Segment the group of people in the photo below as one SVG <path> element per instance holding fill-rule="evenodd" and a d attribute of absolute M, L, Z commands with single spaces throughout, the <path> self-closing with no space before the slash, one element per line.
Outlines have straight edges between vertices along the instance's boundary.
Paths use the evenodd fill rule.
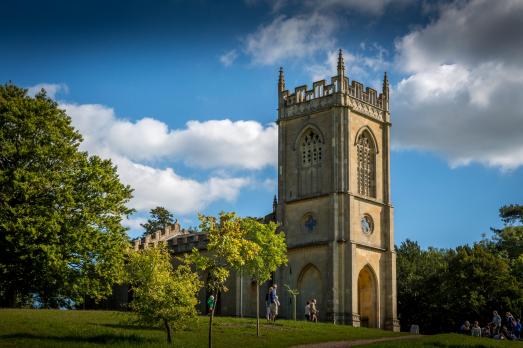
<path fill-rule="evenodd" d="M 276 321 L 276 320 L 278 313 L 278 309 L 280 305 L 280 303 L 278 299 L 277 290 L 277 284 L 273 284 L 269 289 L 266 295 L 266 301 L 265 299 L 266 309 L 266 317 L 267 321 Z"/>
<path fill-rule="evenodd" d="M 479 337 L 486 337 L 504 340 L 517 340 L 521 339 L 522 323 L 521 325 L 520 319 L 517 319 L 508 311 L 503 318 L 499 315 L 497 311 L 493 311 L 493 319 L 484 328 L 480 327 L 479 322 L 475 320 L 472 326 L 469 321 L 465 321 L 460 329 L 461 333 L 468 335 Z"/>
<path fill-rule="evenodd" d="M 317 308 L 317 303 L 316 299 L 312 299 L 309 301 L 307 301 L 305 308 L 305 317 L 307 321 L 319 322 L 318 321 L 318 317 L 319 311 Z"/>

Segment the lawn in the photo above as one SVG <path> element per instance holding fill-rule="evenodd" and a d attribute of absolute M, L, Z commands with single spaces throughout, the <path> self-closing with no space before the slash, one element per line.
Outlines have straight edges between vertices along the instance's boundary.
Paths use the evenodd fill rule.
<path fill-rule="evenodd" d="M 105 311 L 23 310 L 3 309 L 0 313 L 0 347 L 123 347 L 169 347 L 166 343 L 165 332 L 159 329 L 139 327 L 129 324 L 129 313 Z M 271 324 L 264 323 L 261 328 L 262 337 L 256 337 L 255 320 L 223 317 L 216 317 L 214 329 L 214 347 L 286 347 L 294 344 L 384 337 L 398 335 L 387 331 L 321 323 L 317 324 L 300 321 L 296 322 L 284 320 Z M 174 333 L 174 347 L 206 347 L 208 317 L 202 317 L 188 330 Z"/>
<path fill-rule="evenodd" d="M 140 327 L 131 324 L 129 313 L 106 311 L 75 311 L 0 309 L 0 347 L 139 347 L 173 347 L 166 344 L 165 333 L 161 329 Z M 261 329 L 262 337 L 256 337 L 255 320 L 224 317 L 216 317 L 214 329 L 214 347 L 231 347 L 235 348 L 250 347 L 286 347 L 298 344 L 332 341 L 346 341 L 397 336 L 401 334 L 376 329 L 354 328 L 349 326 L 281 320 L 273 324 L 263 323 Z M 523 347 L 523 342 L 496 341 L 491 339 L 467 337 L 455 334 L 444 334 L 411 339 L 377 343 L 364 347 L 385 347 L 390 348 L 429 347 L 452 348 L 457 347 L 472 348 L 495 347 Z M 187 330 L 174 333 L 174 347 L 206 347 L 208 317 L 200 317 L 196 324 Z"/>

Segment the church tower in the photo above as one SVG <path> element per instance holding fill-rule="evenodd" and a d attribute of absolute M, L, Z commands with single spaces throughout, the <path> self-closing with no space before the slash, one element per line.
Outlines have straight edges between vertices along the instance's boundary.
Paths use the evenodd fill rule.
<path fill-rule="evenodd" d="M 400 330 L 396 314 L 396 263 L 393 236 L 393 210 L 390 197 L 390 134 L 389 83 L 385 73 L 381 94 L 371 88 L 364 89 L 362 84 L 347 78 L 342 54 L 340 49 L 336 76 L 332 77 L 329 85 L 325 80 L 314 82 L 310 91 L 306 85 L 296 87 L 293 93 L 286 90 L 283 69 L 280 68 L 278 86 L 278 198 L 276 208 L 277 219 L 286 235 L 289 264 L 275 273 L 275 281 L 281 285 L 286 284 L 301 291 L 297 299 L 297 310 L 300 315 L 309 299 L 316 299 L 321 321 L 326 321 L 394 330 Z M 280 309 L 284 316 L 290 317 L 291 309 L 290 297 L 281 289 L 279 293 L 282 305 Z"/>

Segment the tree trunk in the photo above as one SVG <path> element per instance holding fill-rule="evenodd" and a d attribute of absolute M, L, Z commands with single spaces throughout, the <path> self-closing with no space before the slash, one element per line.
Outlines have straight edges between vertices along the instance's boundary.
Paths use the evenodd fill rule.
<path fill-rule="evenodd" d="M 210 319 L 209 320 L 208 339 L 208 348 L 212 348 L 212 324 L 215 310 L 217 306 L 218 300 L 218 291 L 215 291 L 215 302 L 213 307 L 211 311 Z"/>
<path fill-rule="evenodd" d="M 257 279 L 256 284 L 256 311 L 257 327 L 257 336 L 260 336 L 259 329 L 260 324 L 259 311 L 259 282 Z"/>
<path fill-rule="evenodd" d="M 164 319 L 164 323 L 167 335 L 167 341 L 169 344 L 172 343 L 172 334 L 171 327 L 169 323 L 166 319 Z"/>

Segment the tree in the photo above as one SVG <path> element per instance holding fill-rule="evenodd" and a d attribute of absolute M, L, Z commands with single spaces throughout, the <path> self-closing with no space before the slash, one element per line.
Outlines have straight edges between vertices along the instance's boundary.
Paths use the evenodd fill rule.
<path fill-rule="evenodd" d="M 509 311 L 518 316 L 522 315 L 520 309 L 523 304 L 523 293 L 521 283 L 512 273 L 511 265 L 507 258 L 493 249 L 491 245 L 483 242 L 468 246 L 460 246 L 454 249 L 434 249 L 422 250 L 417 243 L 407 240 L 397 249 L 398 293 L 398 309 L 405 330 L 411 324 L 418 324 L 423 332 L 432 333 L 454 331 L 466 320 L 477 320 L 484 323 L 489 321 L 492 310 Z"/>
<path fill-rule="evenodd" d="M 417 324 L 425 332 L 438 332 L 443 329 L 441 322 L 445 317 L 444 313 L 448 305 L 443 286 L 448 273 L 448 266 L 446 258 L 446 251 L 439 249 L 422 250 L 418 243 L 407 239 L 396 249 L 397 255 L 397 264 L 398 312 L 400 313 L 403 330 L 408 330 L 411 324 Z"/>
<path fill-rule="evenodd" d="M 148 325 L 153 324 L 161 325 L 165 328 L 168 342 L 172 343 L 172 330 L 182 328 L 188 325 L 197 315 L 195 307 L 198 301 L 196 296 L 201 286 L 198 275 L 192 271 L 188 265 L 183 264 L 173 269 L 171 256 L 165 246 L 161 245 L 155 248 L 149 248 L 139 251 L 131 251 L 129 255 L 128 273 L 129 283 L 133 291 L 133 299 L 130 305 L 131 309 L 138 314 L 138 322 Z"/>
<path fill-rule="evenodd" d="M 168 226 L 174 223 L 173 214 L 163 207 L 159 206 L 150 210 L 150 217 L 145 224 L 140 225 L 145 229 L 144 236 L 152 234 L 159 230 L 163 230 Z"/>
<path fill-rule="evenodd" d="M 71 125 L 71 120 L 43 90 L 33 98 L 27 96 L 27 91 L 11 84 L 0 85 L 0 251 L 0 295 L 3 306 L 14 306 L 23 298 L 36 293 L 44 306 L 59 305 L 61 300 L 71 299 L 80 304 L 86 295 L 98 300 L 111 294 L 113 284 L 122 279 L 128 239 L 120 220 L 133 211 L 124 205 L 131 199 L 132 189 L 120 182 L 115 168 L 110 161 L 79 151 L 82 137 Z"/>
<path fill-rule="evenodd" d="M 191 254 L 186 256 L 186 263 L 194 265 L 200 270 L 206 273 L 206 287 L 213 294 L 215 301 L 209 317 L 208 344 L 209 348 L 212 348 L 212 325 L 215 311 L 219 298 L 220 293 L 224 293 L 228 290 L 225 284 L 232 270 L 238 270 L 242 267 L 259 252 L 259 247 L 254 243 L 246 239 L 246 230 L 243 228 L 242 219 L 237 217 L 235 213 L 227 213 L 221 212 L 218 219 L 212 216 L 206 216 L 199 214 L 200 223 L 200 230 L 208 235 L 208 239 L 207 250 L 205 255 L 200 254 L 197 249 L 193 249 Z"/>
<path fill-rule="evenodd" d="M 251 258 L 246 261 L 245 268 L 256 283 L 256 300 L 257 336 L 259 336 L 259 291 L 260 285 L 269 280 L 278 267 L 287 263 L 287 248 L 284 233 L 276 233 L 277 225 L 272 222 L 264 224 L 254 219 L 249 218 L 243 220 L 243 228 L 247 231 L 246 238 L 257 245 L 257 251 Z"/>

